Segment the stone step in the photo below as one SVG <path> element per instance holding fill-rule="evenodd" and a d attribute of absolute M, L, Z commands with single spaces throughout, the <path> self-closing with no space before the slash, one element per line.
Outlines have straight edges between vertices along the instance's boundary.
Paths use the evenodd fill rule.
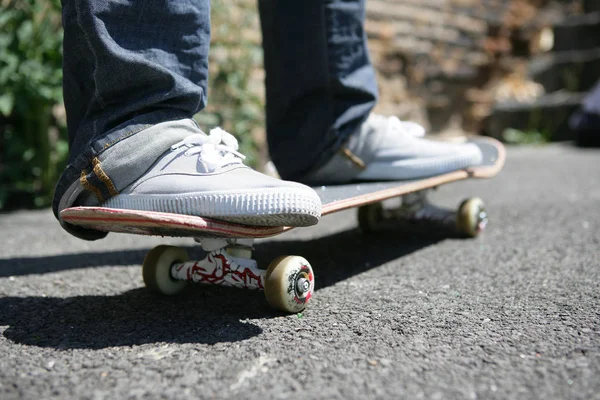
<path fill-rule="evenodd" d="M 596 12 L 570 16 L 554 26 L 554 44 L 553 51 L 558 52 L 574 50 L 590 49 L 600 47 L 600 11 Z"/>
<path fill-rule="evenodd" d="M 546 92 L 549 93 L 564 89 L 574 92 L 580 92 L 587 91 L 593 87 L 600 77 L 600 47 L 587 50 L 576 50 L 545 54 L 537 57 L 531 61 L 529 68 L 529 74 L 532 79 L 544 86 Z"/>
<path fill-rule="evenodd" d="M 591 12 L 600 11 L 600 1 L 596 0 L 584 0 L 583 3 L 583 10 L 586 12 Z"/>
<path fill-rule="evenodd" d="M 366 11 L 368 19 L 378 21 L 409 21 L 413 26 L 424 25 L 429 25 L 433 27 L 443 26 L 461 29 L 459 30 L 473 34 L 484 34 L 487 29 L 487 25 L 485 21 L 462 14 L 453 13 L 451 9 L 429 8 L 412 4 L 396 3 L 392 4 L 379 0 L 372 0 L 366 3 Z"/>
<path fill-rule="evenodd" d="M 486 123 L 485 134 L 502 140 L 504 132 L 508 129 L 515 129 L 525 132 L 540 132 L 545 138 L 554 141 L 574 140 L 568 126 L 568 120 L 572 113 L 581 105 L 586 93 L 574 93 L 562 91 L 543 96 L 532 103 L 505 102 L 496 104 L 493 109 L 491 114 Z"/>

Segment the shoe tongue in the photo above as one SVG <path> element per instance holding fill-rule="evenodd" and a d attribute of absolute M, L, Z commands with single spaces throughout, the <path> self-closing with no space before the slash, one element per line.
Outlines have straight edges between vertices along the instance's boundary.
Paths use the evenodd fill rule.
<path fill-rule="evenodd" d="M 183 146 L 165 153 L 158 161 L 156 165 L 158 171 L 164 172 L 169 171 L 176 171 L 176 173 L 188 173 L 192 174 L 201 173 L 211 173 L 233 163 L 226 160 L 219 149 L 209 143 L 202 146 L 202 151 L 194 154 L 190 154 L 186 155 L 190 148 Z"/>
<path fill-rule="evenodd" d="M 181 141 L 171 146 L 171 151 L 183 150 L 183 156 L 192 159 L 196 164 L 194 169 L 201 173 L 209 173 L 232 164 L 241 164 L 245 157 L 237 151 L 239 147 L 237 141 L 234 136 L 220 128 L 215 128 L 210 130 L 209 136 L 203 133 L 192 135 Z M 173 161 L 179 164 L 189 166 L 190 162 L 179 157 L 182 153 L 179 152 Z"/>
<path fill-rule="evenodd" d="M 386 117 L 379 116 L 369 120 L 371 141 L 374 145 L 376 157 L 380 156 L 382 152 L 394 151 L 411 148 L 414 142 L 419 135 L 420 125 L 402 121 L 395 117 Z"/>
<path fill-rule="evenodd" d="M 401 124 L 402 124 L 405 131 L 409 134 L 414 137 L 421 138 L 425 136 L 425 128 L 422 126 L 414 122 L 408 121 L 402 121 Z"/>
<path fill-rule="evenodd" d="M 392 130 L 396 130 L 404 134 L 414 137 L 420 138 L 425 136 L 425 129 L 420 125 L 414 122 L 408 121 L 403 121 L 396 117 L 394 116 L 388 118 L 388 128 Z"/>

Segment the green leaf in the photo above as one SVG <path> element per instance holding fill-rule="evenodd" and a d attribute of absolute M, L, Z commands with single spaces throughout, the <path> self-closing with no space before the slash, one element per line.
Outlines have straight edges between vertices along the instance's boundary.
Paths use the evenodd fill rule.
<path fill-rule="evenodd" d="M 15 54 L 5 53 L 0 55 L 0 84 L 4 85 L 8 82 L 13 81 L 19 66 L 19 59 Z"/>
<path fill-rule="evenodd" d="M 14 10 L 7 9 L 3 9 L 1 14 L 0 12 L 0 28 L 4 28 L 11 20 L 15 19 L 15 18 L 17 14 Z"/>
<path fill-rule="evenodd" d="M 27 45 L 33 40 L 32 35 L 33 37 L 33 22 L 31 21 L 26 21 L 22 23 L 20 27 L 17 31 L 17 36 L 21 45 L 21 46 L 25 47 Z"/>
<path fill-rule="evenodd" d="M 23 154 L 23 160 L 26 162 L 28 162 L 32 160 L 35 155 L 35 150 L 31 148 L 28 148 Z"/>
<path fill-rule="evenodd" d="M 10 92 L 8 92 L 1 95 L 0 96 L 0 112 L 3 116 L 8 117 L 12 112 L 14 108 L 14 94 Z"/>

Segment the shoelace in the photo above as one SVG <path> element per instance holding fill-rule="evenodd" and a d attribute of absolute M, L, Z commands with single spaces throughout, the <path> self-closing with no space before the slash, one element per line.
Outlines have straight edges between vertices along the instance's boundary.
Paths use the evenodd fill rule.
<path fill-rule="evenodd" d="M 221 128 L 215 128 L 210 131 L 208 135 L 202 133 L 191 135 L 183 140 L 171 146 L 172 151 L 185 146 L 187 149 L 184 153 L 185 156 L 199 155 L 200 161 L 211 171 L 223 166 L 236 163 L 241 163 L 246 157 L 238 151 L 239 146 L 235 137 Z"/>
<path fill-rule="evenodd" d="M 417 138 L 425 136 L 425 129 L 420 125 L 414 122 L 408 121 L 403 121 L 395 116 L 388 117 L 388 122 L 392 128 L 410 135 Z"/>
<path fill-rule="evenodd" d="M 395 116 L 388 117 L 374 113 L 372 113 L 369 117 L 377 127 L 387 124 L 390 129 L 402 134 L 408 135 L 417 138 L 425 137 L 425 128 L 415 122 L 405 121 L 401 120 Z M 365 169 L 366 165 L 364 161 L 346 147 L 342 147 L 339 151 L 352 162 L 356 166 L 360 169 Z"/>

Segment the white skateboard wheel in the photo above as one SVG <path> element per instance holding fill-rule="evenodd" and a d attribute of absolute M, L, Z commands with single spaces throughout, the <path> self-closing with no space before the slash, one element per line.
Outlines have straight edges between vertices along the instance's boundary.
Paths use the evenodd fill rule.
<path fill-rule="evenodd" d="M 265 296 L 268 302 L 273 308 L 292 313 L 296 313 L 302 311 L 306 306 L 314 291 L 314 277 L 312 269 L 307 260 L 302 257 L 296 256 L 282 256 L 272 261 L 267 269 L 265 283 Z"/>
<path fill-rule="evenodd" d="M 143 277 L 146 287 L 155 292 L 166 295 L 174 295 L 180 293 L 185 287 L 188 282 L 175 280 L 171 275 L 171 266 L 175 263 L 182 263 L 188 261 L 189 257 L 187 253 L 184 249 L 177 247 L 161 245 L 154 248 L 146 255 L 143 265 Z"/>
<path fill-rule="evenodd" d="M 457 227 L 459 232 L 468 236 L 469 237 L 475 237 L 485 229 L 488 222 L 488 219 L 484 203 L 480 198 L 471 198 L 463 201 L 459 207 L 457 214 Z"/>

